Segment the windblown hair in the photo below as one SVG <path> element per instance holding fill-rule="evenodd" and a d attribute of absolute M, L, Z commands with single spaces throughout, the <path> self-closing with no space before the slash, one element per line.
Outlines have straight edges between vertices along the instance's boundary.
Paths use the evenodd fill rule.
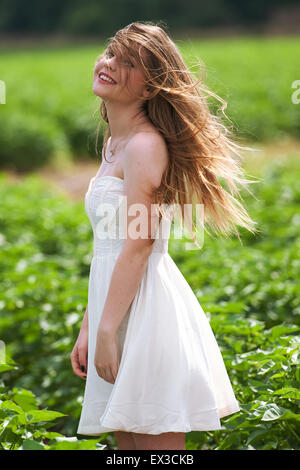
<path fill-rule="evenodd" d="M 163 204 L 174 204 L 181 209 L 182 219 L 185 223 L 184 204 L 204 204 L 204 222 L 203 229 L 208 232 L 206 226 L 211 226 L 217 234 L 229 235 L 233 231 L 240 239 L 236 224 L 254 233 L 259 231 L 253 226 L 257 223 L 251 219 L 243 206 L 234 196 L 240 196 L 238 185 L 242 185 L 252 194 L 246 186 L 249 183 L 258 182 L 243 178 L 243 171 L 240 165 L 240 150 L 250 148 L 241 146 L 233 141 L 231 130 L 222 123 L 220 118 L 210 112 L 206 95 L 212 96 L 223 103 L 222 112 L 227 119 L 224 110 L 228 106 L 225 101 L 206 87 L 201 76 L 197 81 L 186 65 L 178 48 L 165 31 L 157 24 L 146 22 L 134 22 L 120 30 L 113 37 L 109 38 L 107 49 L 117 56 L 123 64 L 133 59 L 141 69 L 145 78 L 145 85 L 151 93 L 149 98 L 141 97 L 141 109 L 164 138 L 168 148 L 169 164 L 163 176 L 160 187 L 156 189 L 154 196 L 160 212 L 164 213 Z M 100 113 L 103 119 L 108 125 L 105 130 L 103 143 L 104 157 L 110 132 L 105 104 L 102 100 L 100 107 Z M 218 178 L 228 185 L 228 191 L 221 183 Z M 98 140 L 99 126 L 98 126 L 96 149 Z"/>

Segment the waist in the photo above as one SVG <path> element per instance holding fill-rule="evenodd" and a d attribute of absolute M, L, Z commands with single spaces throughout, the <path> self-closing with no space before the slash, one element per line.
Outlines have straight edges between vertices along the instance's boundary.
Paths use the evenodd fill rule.
<path fill-rule="evenodd" d="M 124 244 L 124 240 L 120 241 L 120 240 L 116 241 L 116 239 L 114 243 L 100 243 L 101 242 L 94 243 L 93 256 L 99 258 L 111 256 L 115 257 L 120 255 Z M 153 247 L 152 251 L 150 255 L 155 254 L 164 254 L 168 253 L 168 240 L 156 240 Z"/>

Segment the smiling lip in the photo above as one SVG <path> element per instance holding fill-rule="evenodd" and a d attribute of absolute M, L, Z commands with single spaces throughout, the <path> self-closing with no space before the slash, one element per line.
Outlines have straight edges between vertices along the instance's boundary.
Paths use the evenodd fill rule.
<path fill-rule="evenodd" d="M 98 76 L 98 80 L 102 83 L 110 84 L 112 85 L 117 83 L 107 74 L 103 72 L 100 72 Z M 113 80 L 114 83 L 111 83 L 100 78 L 100 75 L 103 75 L 107 77 L 112 80 Z"/>

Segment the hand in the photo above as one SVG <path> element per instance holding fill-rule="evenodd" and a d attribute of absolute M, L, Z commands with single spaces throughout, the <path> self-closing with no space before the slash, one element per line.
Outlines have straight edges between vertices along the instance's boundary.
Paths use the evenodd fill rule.
<path fill-rule="evenodd" d="M 119 367 L 118 352 L 116 339 L 115 334 L 109 333 L 98 329 L 96 348 L 95 350 L 94 363 L 98 375 L 106 381 L 113 384 L 115 382 Z"/>
<path fill-rule="evenodd" d="M 77 340 L 70 356 L 71 360 L 72 367 L 75 374 L 84 379 L 86 379 L 87 373 L 88 351 L 88 329 L 84 327 L 80 332 Z M 82 371 L 82 365 L 85 368 Z"/>

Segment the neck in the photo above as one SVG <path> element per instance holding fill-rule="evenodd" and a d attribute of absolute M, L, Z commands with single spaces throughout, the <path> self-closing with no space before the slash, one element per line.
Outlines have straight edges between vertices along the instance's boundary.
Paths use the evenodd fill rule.
<path fill-rule="evenodd" d="M 111 140 L 113 143 L 127 138 L 133 133 L 141 126 L 149 121 L 144 111 L 139 108 L 136 103 L 129 104 L 123 105 L 119 103 L 105 103 L 109 125 L 111 136 Z"/>

